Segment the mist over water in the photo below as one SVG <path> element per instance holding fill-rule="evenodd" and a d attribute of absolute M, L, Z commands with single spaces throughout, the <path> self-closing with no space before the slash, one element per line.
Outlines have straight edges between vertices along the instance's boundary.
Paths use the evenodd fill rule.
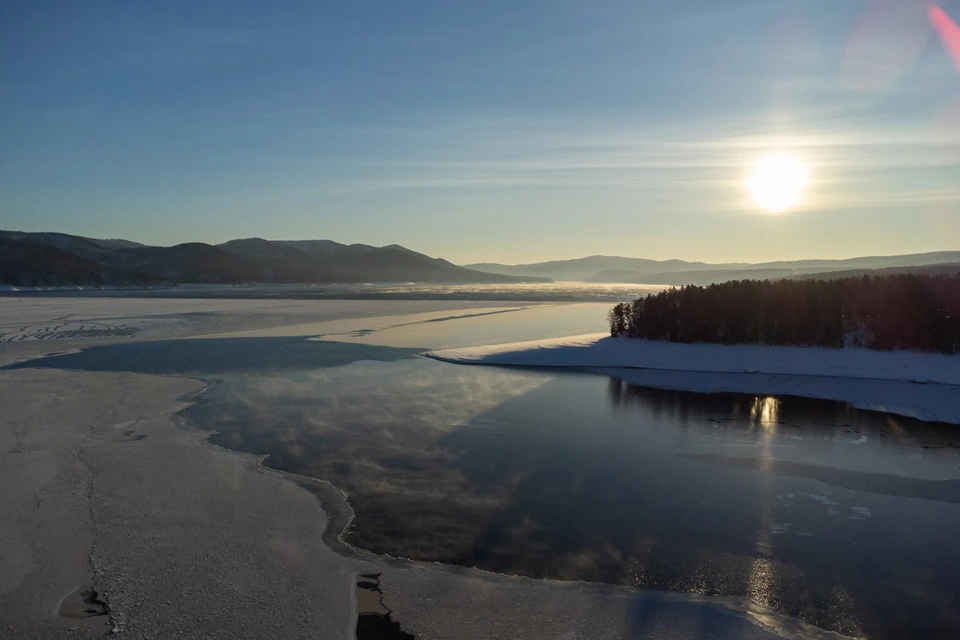
<path fill-rule="evenodd" d="M 200 426 L 216 430 L 213 443 L 268 456 L 268 466 L 326 479 L 345 491 L 357 516 L 345 538 L 350 544 L 379 553 L 531 576 L 594 581 L 746 598 L 830 630 L 892 639 L 923 629 L 925 637 L 956 637 L 960 586 L 960 545 L 945 532 L 960 530 L 960 438 L 947 425 L 927 424 L 854 409 L 836 402 L 726 394 L 708 395 L 637 388 L 597 375 L 455 366 L 414 357 L 387 362 L 358 362 L 333 368 L 223 377 L 187 415 Z"/>
<path fill-rule="evenodd" d="M 635 299 L 668 288 L 664 285 L 589 283 L 581 282 L 556 282 L 551 283 L 497 284 L 449 284 L 385 283 L 294 285 L 185 285 L 167 288 L 135 289 L 83 289 L 76 287 L 44 288 L 43 296 L 85 297 L 216 298 L 256 299 L 261 298 L 296 299 L 446 300 L 549 302 L 618 302 Z M 15 290 L 0 290 L 0 297 L 29 295 L 32 288 L 20 287 Z"/>

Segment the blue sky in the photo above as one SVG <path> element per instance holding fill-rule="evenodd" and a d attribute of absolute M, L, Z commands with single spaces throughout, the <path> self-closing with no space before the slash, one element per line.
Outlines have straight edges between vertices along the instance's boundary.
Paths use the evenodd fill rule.
<path fill-rule="evenodd" d="M 397 243 L 463 263 L 478 261 L 527 262 L 602 253 L 643 257 L 751 261 L 960 249 L 960 77 L 927 22 L 924 3 L 909 0 L 825 0 L 527 1 L 183 2 L 90 2 L 5 2 L 0 21 L 0 228 L 57 231 L 162 244 L 194 240 L 218 242 L 237 237 L 320 238 L 375 244 Z M 756 209 L 743 185 L 757 157 L 786 150 L 809 162 L 811 182 L 800 208 L 775 216 Z M 960 21 L 960 2 L 943 8 Z"/>

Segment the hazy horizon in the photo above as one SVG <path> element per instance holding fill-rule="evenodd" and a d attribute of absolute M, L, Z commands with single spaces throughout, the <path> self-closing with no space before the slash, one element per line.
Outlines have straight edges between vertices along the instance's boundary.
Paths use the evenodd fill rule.
<path fill-rule="evenodd" d="M 0 153 L 0 228 L 128 239 L 163 246 L 192 240 L 213 243 L 244 237 L 332 239 L 343 243 L 398 244 L 463 265 L 476 262 L 529 263 L 599 254 L 712 262 L 753 262 L 905 254 L 943 250 L 960 232 L 960 78 L 921 1 L 816 0 L 800 5 L 786 0 L 688 1 L 657 6 L 616 0 L 586 4 L 572 2 L 322 5 L 300 2 L 231 2 L 229 11 L 177 1 L 149 7 L 111 0 L 50 8 L 14 1 L 0 27 L 0 113 L 8 134 Z M 802 196 L 773 215 L 746 186 L 768 155 L 786 153 L 804 168 Z M 959 19 L 956 2 L 943 11 Z"/>

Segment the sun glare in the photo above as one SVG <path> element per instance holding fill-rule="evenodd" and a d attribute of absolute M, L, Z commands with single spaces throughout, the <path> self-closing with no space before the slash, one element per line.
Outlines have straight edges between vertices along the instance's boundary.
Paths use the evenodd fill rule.
<path fill-rule="evenodd" d="M 785 154 L 776 154 L 763 157 L 754 166 L 753 171 L 747 185 L 757 206 L 772 213 L 779 213 L 799 205 L 808 180 L 808 172 L 806 164 L 796 157 Z"/>

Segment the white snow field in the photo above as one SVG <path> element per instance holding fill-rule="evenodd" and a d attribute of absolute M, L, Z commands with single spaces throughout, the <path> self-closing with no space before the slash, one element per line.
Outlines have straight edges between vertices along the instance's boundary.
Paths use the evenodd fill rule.
<path fill-rule="evenodd" d="M 633 384 L 668 389 L 711 393 L 730 392 L 789 395 L 844 401 L 863 409 L 882 411 L 929 421 L 939 421 L 960 424 L 960 357 L 918 352 L 741 345 L 685 344 L 611 337 L 604 332 L 570 337 L 504 344 L 430 351 L 422 354 L 433 359 L 462 364 L 573 368 L 613 376 Z"/>

